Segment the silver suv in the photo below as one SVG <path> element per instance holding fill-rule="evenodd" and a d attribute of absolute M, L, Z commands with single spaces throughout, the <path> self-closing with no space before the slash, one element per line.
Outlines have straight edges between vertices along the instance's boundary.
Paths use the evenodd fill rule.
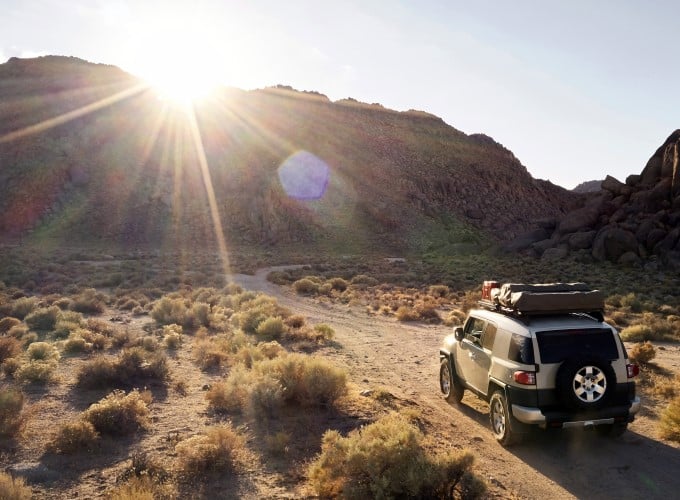
<path fill-rule="evenodd" d="M 640 399 L 636 396 L 634 378 L 638 373 L 638 366 L 629 362 L 625 348 L 616 330 L 603 321 L 602 310 L 604 301 L 598 291 L 595 297 L 573 297 L 587 291 L 572 290 L 574 285 L 506 285 L 493 289 L 485 283 L 481 309 L 472 310 L 462 327 L 456 327 L 453 334 L 446 337 L 440 350 L 440 389 L 448 402 L 458 404 L 467 389 L 489 402 L 491 427 L 496 440 L 504 446 L 516 443 L 535 426 L 546 428 L 578 427 L 593 428 L 603 435 L 619 436 L 623 433 L 640 408 Z M 507 300 L 503 301 L 503 287 L 514 287 L 515 292 L 504 290 Z M 567 291 L 554 291 L 565 287 Z M 514 292 L 514 304 L 510 298 Z"/>

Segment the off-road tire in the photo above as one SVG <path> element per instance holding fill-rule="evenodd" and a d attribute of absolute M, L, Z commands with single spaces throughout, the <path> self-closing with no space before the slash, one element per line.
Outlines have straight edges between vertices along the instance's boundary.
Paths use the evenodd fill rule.
<path fill-rule="evenodd" d="M 612 438 L 616 438 L 624 434 L 627 429 L 628 424 L 626 421 L 621 423 L 607 424 L 603 425 L 599 425 L 595 427 L 596 432 L 601 436 Z"/>
<path fill-rule="evenodd" d="M 453 371 L 448 359 L 442 359 L 440 366 L 440 376 L 439 378 L 441 391 L 448 403 L 458 404 L 462 400 L 464 393 L 464 388 Z"/>
<path fill-rule="evenodd" d="M 611 393 L 615 390 L 616 382 L 616 376 L 610 362 L 598 357 L 571 358 L 564 361 L 557 372 L 556 385 L 559 395 L 563 403 L 571 408 L 588 410 L 600 408 L 606 404 Z"/>
<path fill-rule="evenodd" d="M 503 446 L 507 447 L 520 442 L 523 434 L 519 434 L 513 431 L 513 423 L 517 422 L 510 413 L 506 397 L 502 391 L 498 390 L 493 393 L 489 403 L 489 418 L 492 432 L 497 442 Z"/>

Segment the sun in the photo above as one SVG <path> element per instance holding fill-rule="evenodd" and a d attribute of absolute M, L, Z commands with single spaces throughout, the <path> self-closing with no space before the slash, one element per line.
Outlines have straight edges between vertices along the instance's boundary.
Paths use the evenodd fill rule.
<path fill-rule="evenodd" d="M 161 98 L 177 103 L 188 104 L 208 96 L 217 88 L 225 84 L 225 62 L 228 58 L 228 54 L 225 50 L 229 45 L 223 34 L 215 30 L 213 26 L 204 19 L 193 17 L 189 14 L 176 12 L 155 13 L 154 22 L 148 22 L 135 28 L 134 46 L 129 47 L 135 73 L 156 90 Z"/>

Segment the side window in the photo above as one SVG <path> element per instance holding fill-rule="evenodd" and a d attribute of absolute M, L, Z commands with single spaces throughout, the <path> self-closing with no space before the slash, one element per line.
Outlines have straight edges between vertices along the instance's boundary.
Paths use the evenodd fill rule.
<path fill-rule="evenodd" d="M 497 328 L 493 323 L 487 323 L 482 339 L 482 347 L 489 350 L 492 350 L 495 339 Z"/>
<path fill-rule="evenodd" d="M 533 364 L 535 363 L 532 343 L 531 338 L 514 333 L 513 332 L 511 339 L 509 348 L 508 359 L 517 362 L 525 364 Z"/>
<path fill-rule="evenodd" d="M 480 344 L 481 338 L 486 322 L 480 318 L 470 317 L 466 323 L 464 332 L 467 339 L 473 343 Z"/>

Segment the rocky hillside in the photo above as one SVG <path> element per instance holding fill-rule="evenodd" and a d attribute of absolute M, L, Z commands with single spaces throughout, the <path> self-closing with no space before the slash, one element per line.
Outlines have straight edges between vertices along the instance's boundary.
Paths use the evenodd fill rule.
<path fill-rule="evenodd" d="M 584 259 L 606 260 L 632 266 L 643 265 L 651 270 L 661 266 L 680 269 L 680 129 L 672 133 L 652 156 L 640 174 L 628 176 L 624 183 L 610 176 L 601 183 L 602 190 L 590 196 L 582 206 L 572 211 L 552 225 L 548 224 L 520 236 L 509 246 L 513 249 L 528 252 L 547 260 L 562 258 L 572 253 Z"/>
<path fill-rule="evenodd" d="M 598 192 L 601 188 L 602 180 L 593 180 L 587 181 L 581 183 L 572 189 L 573 192 L 578 193 L 583 193 Z"/>
<path fill-rule="evenodd" d="M 194 114 L 160 99 L 153 91 L 117 68 L 64 57 L 51 56 L 34 59 L 13 59 L 0 66 L 0 238 L 24 237 L 61 239 L 73 243 L 106 240 L 128 245 L 198 244 L 212 246 L 221 226 L 228 244 L 349 242 L 419 249 L 435 240 L 453 243 L 485 240 L 505 240 L 529 229 L 535 221 L 557 218 L 577 204 L 580 197 L 546 181 L 535 180 L 510 151 L 483 134 L 466 135 L 432 115 L 418 111 L 398 112 L 349 99 L 333 102 L 321 94 L 280 87 L 251 91 L 224 89 L 209 100 L 195 105 Z"/>

